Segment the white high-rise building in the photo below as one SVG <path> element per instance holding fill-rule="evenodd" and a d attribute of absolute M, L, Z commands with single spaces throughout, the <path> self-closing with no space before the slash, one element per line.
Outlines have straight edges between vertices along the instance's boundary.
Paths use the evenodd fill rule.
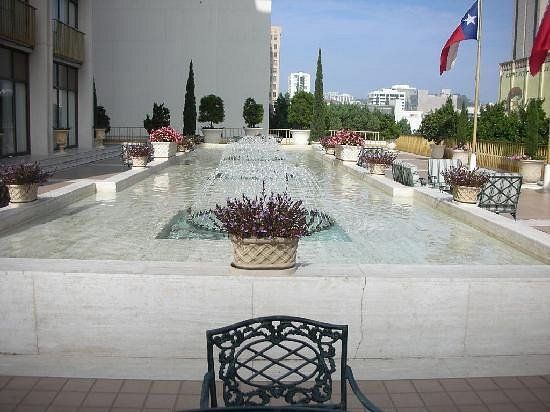
<path fill-rule="evenodd" d="M 311 77 L 309 73 L 301 72 L 290 73 L 288 80 L 288 92 L 291 98 L 299 91 L 303 91 L 310 92 L 311 90 L 310 83 L 311 85 Z"/>
<path fill-rule="evenodd" d="M 368 94 L 368 104 L 372 106 L 393 106 L 400 105 L 402 110 L 405 110 L 406 94 L 404 91 L 392 89 L 384 88 L 377 90 L 373 91 Z"/>
<path fill-rule="evenodd" d="M 355 102 L 354 96 L 350 94 L 346 93 L 342 93 L 336 92 L 332 91 L 334 92 L 327 92 L 324 97 L 327 102 L 332 103 L 347 104 L 351 104 Z"/>

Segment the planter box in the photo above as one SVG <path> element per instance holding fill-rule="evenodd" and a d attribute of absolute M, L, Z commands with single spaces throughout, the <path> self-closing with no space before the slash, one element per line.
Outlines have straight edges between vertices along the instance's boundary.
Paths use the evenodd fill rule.
<path fill-rule="evenodd" d="M 222 135 L 223 129 L 221 128 L 203 128 L 204 142 L 207 143 L 212 143 L 217 144 L 221 143 L 222 139 Z"/>
<path fill-rule="evenodd" d="M 519 172 L 523 177 L 523 183 L 536 183 L 542 179 L 543 172 L 544 168 L 544 160 L 520 160 L 519 168 Z"/>
<path fill-rule="evenodd" d="M 259 239 L 255 238 L 241 239 L 231 235 L 231 240 L 233 247 L 233 266 L 242 269 L 286 269 L 294 267 L 296 263 L 296 256 L 299 239 L 287 239 L 283 238 L 267 239 Z"/>
<path fill-rule="evenodd" d="M 11 203 L 25 203 L 32 202 L 37 200 L 38 192 L 38 183 L 23 185 L 5 185 L 8 189 Z"/>
<path fill-rule="evenodd" d="M 460 160 L 463 166 L 467 166 L 469 163 L 469 152 L 465 150 L 460 150 L 456 149 L 458 150 L 452 150 L 452 159 L 456 159 Z"/>
<path fill-rule="evenodd" d="M 367 168 L 369 173 L 379 175 L 385 175 L 386 165 L 382 164 L 369 163 L 371 164 L 367 164 Z"/>
<path fill-rule="evenodd" d="M 245 136 L 254 136 L 263 135 L 263 128 L 257 128 L 259 127 L 252 128 L 246 127 L 244 128 L 245 134 Z"/>
<path fill-rule="evenodd" d="M 344 161 L 348 161 L 357 163 L 361 149 L 361 146 L 341 145 L 337 145 L 335 148 L 335 155 L 337 159 Z"/>
<path fill-rule="evenodd" d="M 138 157 L 132 157 L 132 167 L 135 168 L 142 168 L 147 167 L 148 160 L 148 156 L 142 156 Z"/>
<path fill-rule="evenodd" d="M 309 144 L 310 132 L 310 130 L 291 130 L 292 136 L 292 141 L 293 145 L 297 145 L 304 146 Z"/>
<path fill-rule="evenodd" d="M 482 188 L 477 187 L 461 186 L 454 186 L 452 190 L 453 198 L 454 200 L 459 202 L 466 203 L 474 204 L 478 202 L 478 196 Z"/>
<path fill-rule="evenodd" d="M 443 144 L 437 145 L 433 143 L 431 145 L 430 143 L 431 151 L 431 158 L 436 159 L 443 159 L 444 157 L 445 149 L 445 145 Z"/>
<path fill-rule="evenodd" d="M 161 158 L 169 158 L 175 156 L 177 151 L 177 146 L 175 142 L 151 142 L 154 152 L 154 159 Z"/>

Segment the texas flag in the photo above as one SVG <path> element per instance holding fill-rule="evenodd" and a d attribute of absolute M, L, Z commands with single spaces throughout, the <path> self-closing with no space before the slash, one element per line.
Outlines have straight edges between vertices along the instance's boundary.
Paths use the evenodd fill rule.
<path fill-rule="evenodd" d="M 530 71 L 533 76 L 540 72 L 542 66 L 546 59 L 548 51 L 550 50 L 550 4 L 548 4 L 546 11 L 537 34 L 533 44 L 532 51 L 529 62 L 530 64 Z"/>
<path fill-rule="evenodd" d="M 452 68 L 456 59 L 460 42 L 464 40 L 478 40 L 478 18 L 479 12 L 477 0 L 473 5 L 463 17 L 460 24 L 451 36 L 445 45 L 442 51 L 440 61 L 440 75 Z"/>

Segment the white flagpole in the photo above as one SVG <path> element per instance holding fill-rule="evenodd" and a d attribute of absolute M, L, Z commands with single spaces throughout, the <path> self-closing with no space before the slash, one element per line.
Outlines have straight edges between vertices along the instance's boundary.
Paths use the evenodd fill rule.
<path fill-rule="evenodd" d="M 479 89 L 480 77 L 481 55 L 481 43 L 482 21 L 482 4 L 483 0 L 478 0 L 478 18 L 477 25 L 478 23 L 477 42 L 477 60 L 476 69 L 475 86 L 474 109 L 473 134 L 472 139 L 472 153 L 471 153 L 469 166 L 471 170 L 475 169 L 477 165 L 476 153 L 477 149 L 477 128 L 478 124 L 479 104 Z"/>

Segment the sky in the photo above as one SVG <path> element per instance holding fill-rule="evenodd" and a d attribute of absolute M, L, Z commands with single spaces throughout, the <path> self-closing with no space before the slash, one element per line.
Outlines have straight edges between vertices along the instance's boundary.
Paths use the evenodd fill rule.
<path fill-rule="evenodd" d="M 439 61 L 442 48 L 475 0 L 272 0 L 272 25 L 282 26 L 281 65 L 281 90 L 286 92 L 288 75 L 292 72 L 303 71 L 310 73 L 313 89 L 318 48 L 322 48 L 323 60 L 324 90 L 349 93 L 358 98 L 367 97 L 369 91 L 398 84 L 407 84 L 420 89 L 427 89 L 433 92 L 448 88 L 473 100 L 477 46 L 475 40 L 462 41 L 454 69 L 439 76 Z M 513 0 L 483 0 L 482 58 L 480 90 L 481 103 L 495 102 L 498 98 L 499 63 L 511 60 L 513 33 Z"/>

